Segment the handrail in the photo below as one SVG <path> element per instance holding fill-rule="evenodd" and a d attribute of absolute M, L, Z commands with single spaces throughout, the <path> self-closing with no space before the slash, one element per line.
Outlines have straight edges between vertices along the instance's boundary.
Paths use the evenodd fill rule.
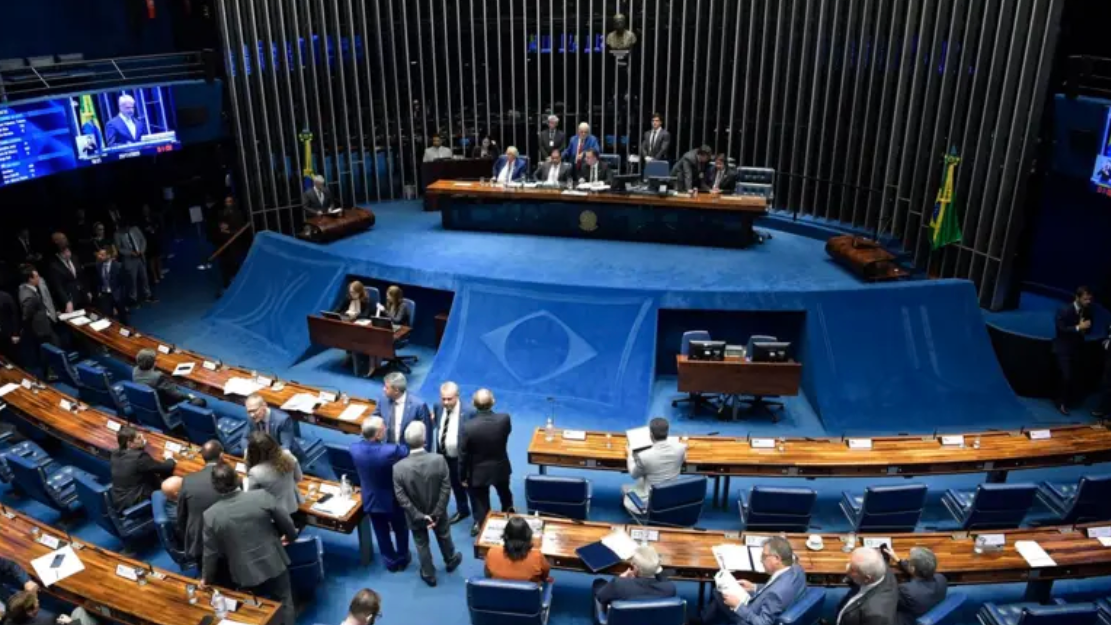
<path fill-rule="evenodd" d="M 248 223 L 243 226 L 226 242 L 209 257 L 207 262 L 211 263 L 218 257 L 248 229 L 249 229 L 251 224 Z"/>
<path fill-rule="evenodd" d="M 140 83 L 160 82 L 165 83 L 209 78 L 211 74 L 207 67 L 214 59 L 211 51 L 198 50 L 186 52 L 152 55 L 93 59 L 70 60 L 40 65 L 27 65 L 0 70 L 0 81 L 7 101 L 11 102 L 111 88 L 117 86 L 128 86 Z"/>

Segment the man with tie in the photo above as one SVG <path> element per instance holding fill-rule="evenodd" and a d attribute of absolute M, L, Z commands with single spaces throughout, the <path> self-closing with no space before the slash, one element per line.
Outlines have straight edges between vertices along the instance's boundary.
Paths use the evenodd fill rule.
<path fill-rule="evenodd" d="M 562 154 L 563 160 L 571 164 L 572 168 L 577 172 L 579 172 L 585 160 L 587 152 L 592 149 L 597 150 L 600 146 L 596 137 L 590 133 L 590 127 L 588 123 L 584 122 L 579 124 L 577 134 L 571 138 L 569 145 Z M 577 174 L 580 178 L 582 174 Z"/>
<path fill-rule="evenodd" d="M 561 153 L 559 149 L 553 148 L 548 159 L 541 163 L 536 173 L 536 181 L 541 184 L 547 186 L 560 186 L 570 181 L 572 174 L 570 165 L 562 162 Z"/>
<path fill-rule="evenodd" d="M 374 533 L 388 571 L 397 572 L 405 569 L 411 561 L 408 545 L 408 528 L 403 510 L 395 496 L 393 480 L 393 469 L 395 464 L 409 455 L 409 449 L 404 445 L 385 442 L 386 424 L 380 416 L 371 416 L 364 421 L 361 428 L 363 439 L 352 444 L 350 448 L 351 457 L 359 477 L 365 511 L 370 518 Z"/>
<path fill-rule="evenodd" d="M 470 510 L 468 494 L 460 479 L 459 466 L 459 450 L 460 436 L 464 425 L 476 414 L 472 408 L 462 406 L 459 400 L 459 388 L 456 383 L 449 381 L 442 384 L 440 388 L 440 402 L 434 407 L 433 418 L 438 425 L 439 429 L 437 450 L 444 456 L 447 462 L 451 487 L 456 501 L 456 512 L 449 520 L 450 524 L 456 524 L 470 516 Z"/>
<path fill-rule="evenodd" d="M 59 338 L 55 331 L 54 325 L 58 320 L 58 314 L 54 306 L 49 289 L 35 268 L 30 265 L 24 265 L 21 269 L 22 282 L 18 290 L 18 298 L 21 310 L 22 326 L 29 331 L 39 344 L 46 343 L 59 346 Z"/>
<path fill-rule="evenodd" d="M 498 184 L 504 185 L 510 182 L 517 181 L 523 179 L 527 172 L 525 163 L 518 158 L 519 152 L 515 146 L 508 146 L 504 155 L 498 158 L 493 167 L 494 182 Z"/>
<path fill-rule="evenodd" d="M 729 166 L 725 154 L 719 153 L 715 157 L 713 166 L 707 172 L 701 187 L 702 191 L 714 194 L 731 193 L 735 190 L 737 179 L 737 170 Z"/>
<path fill-rule="evenodd" d="M 313 187 L 303 193 L 303 207 L 306 219 L 312 217 L 317 217 L 329 213 L 335 209 L 334 199 L 330 191 L 327 189 L 324 177 L 319 175 L 313 176 Z"/>
<path fill-rule="evenodd" d="M 120 226 L 115 235 L 115 246 L 122 261 L 123 269 L 127 281 L 128 297 L 133 304 L 142 301 L 153 303 L 154 299 L 148 281 L 146 257 L 147 242 L 140 228 L 131 224 L 129 219 L 123 218 L 120 222 Z"/>
<path fill-rule="evenodd" d="M 386 442 L 402 445 L 405 428 L 413 421 L 423 421 L 428 432 L 433 432 L 433 419 L 425 402 L 415 394 L 407 391 L 407 379 L 401 372 L 391 372 L 384 377 L 384 393 L 379 400 L 372 415 L 383 418 L 386 424 Z M 432 436 L 430 434 L 425 441 L 425 450 L 432 451 Z"/>
<path fill-rule="evenodd" d="M 896 577 L 889 572 L 883 555 L 877 549 L 862 547 L 854 550 L 851 555 L 848 576 L 850 580 L 850 590 L 838 606 L 835 625 L 887 625 L 896 623 L 896 616 L 898 601 L 898 591 Z"/>
<path fill-rule="evenodd" d="M 608 164 L 600 159 L 599 153 L 597 149 L 591 149 L 587 151 L 583 166 L 579 171 L 579 184 L 594 184 L 599 183 L 607 185 L 612 185 L 612 172 Z"/>
<path fill-rule="evenodd" d="M 97 306 L 102 312 L 113 316 L 122 323 L 128 324 L 127 291 L 120 263 L 113 258 L 112 250 L 106 246 L 96 251 L 96 272 L 97 276 L 96 297 Z"/>
<path fill-rule="evenodd" d="M 653 160 L 666 160 L 670 140 L 670 136 L 667 130 L 663 128 L 662 116 L 658 113 L 654 113 L 651 121 L 652 129 L 645 132 L 641 144 L 641 157 L 645 162 L 649 162 Z"/>
<path fill-rule="evenodd" d="M 474 523 L 470 534 L 476 537 L 490 509 L 490 486 L 497 491 L 503 512 L 513 513 L 513 497 L 509 486 L 512 469 L 507 450 L 508 439 L 512 430 L 510 414 L 492 412 L 496 401 L 491 390 L 480 389 L 473 394 L 472 403 L 477 413 L 463 425 L 460 444 L 460 481 L 467 488 L 474 508 Z"/>
<path fill-rule="evenodd" d="M 107 147 L 119 146 L 137 142 L 144 136 L 151 133 L 145 120 L 136 116 L 136 102 L 132 96 L 124 94 L 118 98 L 118 115 L 110 120 L 105 129 Z"/>
<path fill-rule="evenodd" d="M 1052 350 L 1057 359 L 1061 379 L 1057 401 L 1058 410 L 1064 415 L 1068 415 L 1070 406 L 1075 400 L 1075 380 L 1083 346 L 1092 324 L 1090 312 L 1093 295 L 1089 287 L 1081 286 L 1075 292 L 1074 301 L 1058 310 L 1055 319 L 1055 337 L 1052 343 Z"/>
<path fill-rule="evenodd" d="M 293 451 L 295 443 L 296 430 L 294 421 L 284 412 L 273 410 L 268 406 L 262 396 L 256 393 L 249 396 L 245 402 L 245 406 L 250 422 L 249 426 L 244 433 L 241 442 L 241 449 L 247 450 L 250 434 L 256 431 L 265 432 L 277 440 L 283 449 Z"/>
<path fill-rule="evenodd" d="M 68 313 L 80 308 L 90 301 L 91 297 L 84 285 L 84 278 L 80 265 L 72 255 L 72 251 L 62 234 L 59 251 L 51 260 L 47 268 L 47 273 L 50 278 L 50 284 L 54 290 L 52 294 L 54 301 Z"/>
<path fill-rule="evenodd" d="M 540 158 L 541 160 L 553 150 L 563 150 L 565 145 L 565 133 L 558 129 L 559 117 L 553 114 L 547 118 L 547 128 L 543 129 L 539 134 L 538 141 L 540 148 Z"/>
<path fill-rule="evenodd" d="M 714 589 L 711 594 L 710 602 L 704 610 L 700 619 L 693 619 L 688 625 L 709 625 L 713 623 L 728 623 L 738 625 L 762 625 L 774 623 L 806 589 L 805 573 L 797 563 L 791 545 L 786 539 L 777 536 L 768 539 L 763 545 L 760 558 L 765 571 L 771 576 L 766 583 L 758 586 L 747 580 L 738 580 L 738 584 L 747 594 L 725 590 Z"/>

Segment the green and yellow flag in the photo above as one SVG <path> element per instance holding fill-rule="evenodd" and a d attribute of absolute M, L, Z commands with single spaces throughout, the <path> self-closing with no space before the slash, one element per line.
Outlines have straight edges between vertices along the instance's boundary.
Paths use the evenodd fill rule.
<path fill-rule="evenodd" d="M 954 149 L 944 159 L 943 176 L 932 215 L 929 224 L 931 232 L 931 248 L 935 250 L 954 243 L 959 243 L 962 239 L 962 234 L 954 201 L 955 169 L 961 160 Z"/>
<path fill-rule="evenodd" d="M 93 100 L 91 95 L 82 95 L 80 99 L 80 120 L 83 130 L 87 124 L 92 124 L 90 128 L 95 128 L 98 134 L 102 131 L 96 110 L 94 106 Z M 82 134 L 92 134 L 89 131 Z"/>

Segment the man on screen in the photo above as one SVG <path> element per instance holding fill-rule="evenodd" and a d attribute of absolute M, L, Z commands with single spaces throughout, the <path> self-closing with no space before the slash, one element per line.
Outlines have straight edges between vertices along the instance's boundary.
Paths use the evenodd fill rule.
<path fill-rule="evenodd" d="M 136 117 L 136 104 L 134 98 L 125 94 L 120 96 L 118 103 L 119 114 L 111 119 L 106 126 L 106 143 L 108 147 L 138 142 L 141 137 L 150 133 L 148 125 L 144 119 Z"/>

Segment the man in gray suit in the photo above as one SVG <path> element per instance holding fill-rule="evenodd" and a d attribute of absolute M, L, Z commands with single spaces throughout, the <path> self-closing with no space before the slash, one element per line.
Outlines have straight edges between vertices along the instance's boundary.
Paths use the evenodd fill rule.
<path fill-rule="evenodd" d="M 635 484 L 622 486 L 624 506 L 632 514 L 639 514 L 637 507 L 630 499 L 630 493 L 635 493 L 644 504 L 648 504 L 650 487 L 679 477 L 686 453 L 686 445 L 668 440 L 669 424 L 665 418 L 657 417 L 650 420 L 649 429 L 653 443 L 651 447 L 638 451 L 628 449 L 627 465 L 630 476 L 638 480 Z"/>
<path fill-rule="evenodd" d="M 536 173 L 536 182 L 544 185 L 557 186 L 568 183 L 572 180 L 572 173 L 570 164 L 563 163 L 561 159 L 561 151 L 558 149 L 553 149 L 550 154 L 550 158 L 542 163 L 539 167 Z"/>
<path fill-rule="evenodd" d="M 131 224 L 129 219 L 123 219 L 120 223 L 120 227 L 115 234 L 115 244 L 123 267 L 127 282 L 128 295 L 132 304 L 141 301 L 150 302 L 154 301 L 146 268 L 146 262 L 147 242 L 140 228 Z"/>
<path fill-rule="evenodd" d="M 302 201 L 306 219 L 311 217 L 315 217 L 331 213 L 337 209 L 332 193 L 328 190 L 325 180 L 323 176 L 318 175 L 313 177 L 313 187 L 303 193 Z"/>
<path fill-rule="evenodd" d="M 646 162 L 653 160 L 666 160 L 670 141 L 670 136 L 667 130 L 663 128 L 663 123 L 661 115 L 657 113 L 652 116 L 652 128 L 644 133 L 640 146 L 642 159 Z"/>
<path fill-rule="evenodd" d="M 430 586 L 437 586 L 429 541 L 428 530 L 434 531 L 447 573 L 454 571 L 462 561 L 462 554 L 456 551 L 450 533 L 450 520 L 446 514 L 451 492 L 448 464 L 442 455 L 429 453 L 425 448 L 426 427 L 422 421 L 414 421 L 405 428 L 404 437 L 411 454 L 397 463 L 393 469 L 393 480 L 396 499 L 403 509 L 418 552 L 421 579 Z"/>
<path fill-rule="evenodd" d="M 203 556 L 203 543 L 204 513 L 221 498 L 214 488 L 212 482 L 212 472 L 215 466 L 221 462 L 221 456 L 224 450 L 219 440 L 209 440 L 201 447 L 201 455 L 207 465 L 201 470 L 184 476 L 177 500 L 177 517 L 176 532 L 182 543 L 183 551 L 196 562 L 200 562 Z"/>
<path fill-rule="evenodd" d="M 288 569 L 290 560 L 282 543 L 283 536 L 289 543 L 296 539 L 297 531 L 290 515 L 281 510 L 273 496 L 262 490 L 243 492 L 233 467 L 220 463 L 212 469 L 212 486 L 221 498 L 204 513 L 202 576 L 201 587 L 215 583 L 218 563 L 222 559 L 226 563 L 233 583 L 246 592 L 282 602 L 281 622 L 287 625 L 294 625 L 295 619 L 292 591 Z"/>

